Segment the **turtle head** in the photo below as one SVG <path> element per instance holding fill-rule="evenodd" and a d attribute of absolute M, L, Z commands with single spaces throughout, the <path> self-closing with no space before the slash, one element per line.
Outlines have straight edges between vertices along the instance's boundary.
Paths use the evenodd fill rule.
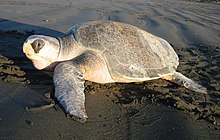
<path fill-rule="evenodd" d="M 58 40 L 56 38 L 42 35 L 32 35 L 27 38 L 23 45 L 23 51 L 27 57 L 28 58 L 32 61 L 34 66 L 38 69 L 43 69 L 48 67 L 54 63 L 55 61 L 56 63 L 59 53 L 60 49 L 60 45 Z"/>

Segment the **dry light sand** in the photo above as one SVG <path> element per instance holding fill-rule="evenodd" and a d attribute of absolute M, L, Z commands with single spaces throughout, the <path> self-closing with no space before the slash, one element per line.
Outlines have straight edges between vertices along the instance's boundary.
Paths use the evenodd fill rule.
<path fill-rule="evenodd" d="M 156 139 L 160 140 L 171 139 L 193 140 L 197 139 L 201 140 L 220 140 L 220 42 L 220 5 L 215 3 L 197 3 L 180 0 L 79 0 L 2 0 L 0 2 L 0 140 L 13 139 L 69 139 L 150 139 L 148 140 Z M 53 93 L 52 73 L 36 70 L 28 59 L 22 54 L 22 44 L 27 36 L 31 34 L 43 34 L 55 36 L 63 35 L 71 26 L 75 24 L 93 20 L 107 20 L 118 21 L 128 23 L 136 26 L 165 39 L 172 44 L 180 59 L 180 63 L 178 71 L 200 83 L 208 88 L 209 95 L 202 95 L 163 80 L 156 80 L 142 83 L 120 84 L 107 84 L 103 85 L 87 82 L 85 91 L 86 95 L 86 107 L 89 118 L 89 122 L 83 125 L 74 121 L 67 119 L 61 108 L 57 105 L 53 108 L 42 111 L 29 112 L 25 110 L 25 106 L 38 106 L 43 104 L 47 104 L 51 101 L 44 97 L 45 93 Z"/>

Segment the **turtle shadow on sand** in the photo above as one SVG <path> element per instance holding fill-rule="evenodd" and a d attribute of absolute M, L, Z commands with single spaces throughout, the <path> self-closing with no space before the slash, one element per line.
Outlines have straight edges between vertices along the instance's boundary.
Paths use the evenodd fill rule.
<path fill-rule="evenodd" d="M 115 104 L 119 105 L 127 110 L 126 116 L 129 118 L 132 118 L 140 115 L 141 110 L 150 104 L 154 104 L 155 103 L 159 105 L 161 104 L 184 112 L 189 115 L 193 116 L 194 120 L 204 120 L 212 124 L 215 129 L 219 129 L 219 115 L 220 117 L 218 103 L 214 102 L 208 101 L 209 95 L 206 95 L 194 92 L 164 80 L 154 80 L 140 83 L 118 84 L 120 83 L 108 84 L 103 85 L 94 83 L 87 82 L 86 85 L 85 93 L 92 93 L 107 89 L 110 89 L 114 91 L 112 102 Z"/>

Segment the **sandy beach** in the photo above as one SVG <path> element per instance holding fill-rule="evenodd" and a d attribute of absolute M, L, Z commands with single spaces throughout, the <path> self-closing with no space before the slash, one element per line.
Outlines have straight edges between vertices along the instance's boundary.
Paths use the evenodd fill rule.
<path fill-rule="evenodd" d="M 13 139 L 20 140 L 31 139 L 35 140 L 44 139 L 123 139 L 129 139 L 182 140 L 220 140 L 220 134 L 220 21 L 220 4 L 216 3 L 204 3 L 192 2 L 181 0 L 83 0 L 30 0 L 0 0 L 0 7 L 0 122 L 0 140 Z M 71 26 L 81 23 L 95 20 L 107 20 L 127 23 L 138 27 L 153 34 L 165 39 L 172 44 L 180 59 L 180 64 L 177 70 L 188 77 L 207 87 L 209 95 L 205 95 L 190 91 L 184 88 L 164 80 L 154 80 L 140 83 L 120 84 L 116 83 L 112 84 L 98 84 L 86 81 L 86 108 L 89 119 L 87 123 L 83 125 L 67 118 L 58 103 L 55 107 L 40 111 L 27 111 L 26 107 L 43 105 L 51 103 L 51 100 L 44 96 L 49 94 L 53 97 L 54 90 L 52 77 L 53 73 L 49 72 L 36 70 L 30 61 L 25 56 L 22 51 L 22 44 L 29 35 L 36 34 L 41 34 L 53 36 L 59 36 L 68 31 Z"/>

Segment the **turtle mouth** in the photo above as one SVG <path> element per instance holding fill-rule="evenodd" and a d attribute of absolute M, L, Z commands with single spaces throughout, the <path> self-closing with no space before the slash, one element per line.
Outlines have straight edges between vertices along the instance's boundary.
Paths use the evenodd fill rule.
<path fill-rule="evenodd" d="M 31 60 L 33 61 L 37 61 L 41 60 L 42 61 L 46 59 L 47 58 L 43 58 L 42 56 L 37 55 L 33 53 L 25 52 L 26 57 Z"/>
<path fill-rule="evenodd" d="M 27 58 L 31 60 L 35 68 L 36 68 L 40 70 L 45 68 L 51 64 L 51 62 L 47 59 L 41 56 L 35 55 L 37 54 L 29 53 L 26 52 L 25 54 L 27 57 Z"/>
<path fill-rule="evenodd" d="M 50 64 L 50 62 L 45 60 L 46 61 L 38 61 L 32 60 L 32 62 L 35 68 L 39 69 L 40 70 L 41 70 L 49 66 Z"/>

